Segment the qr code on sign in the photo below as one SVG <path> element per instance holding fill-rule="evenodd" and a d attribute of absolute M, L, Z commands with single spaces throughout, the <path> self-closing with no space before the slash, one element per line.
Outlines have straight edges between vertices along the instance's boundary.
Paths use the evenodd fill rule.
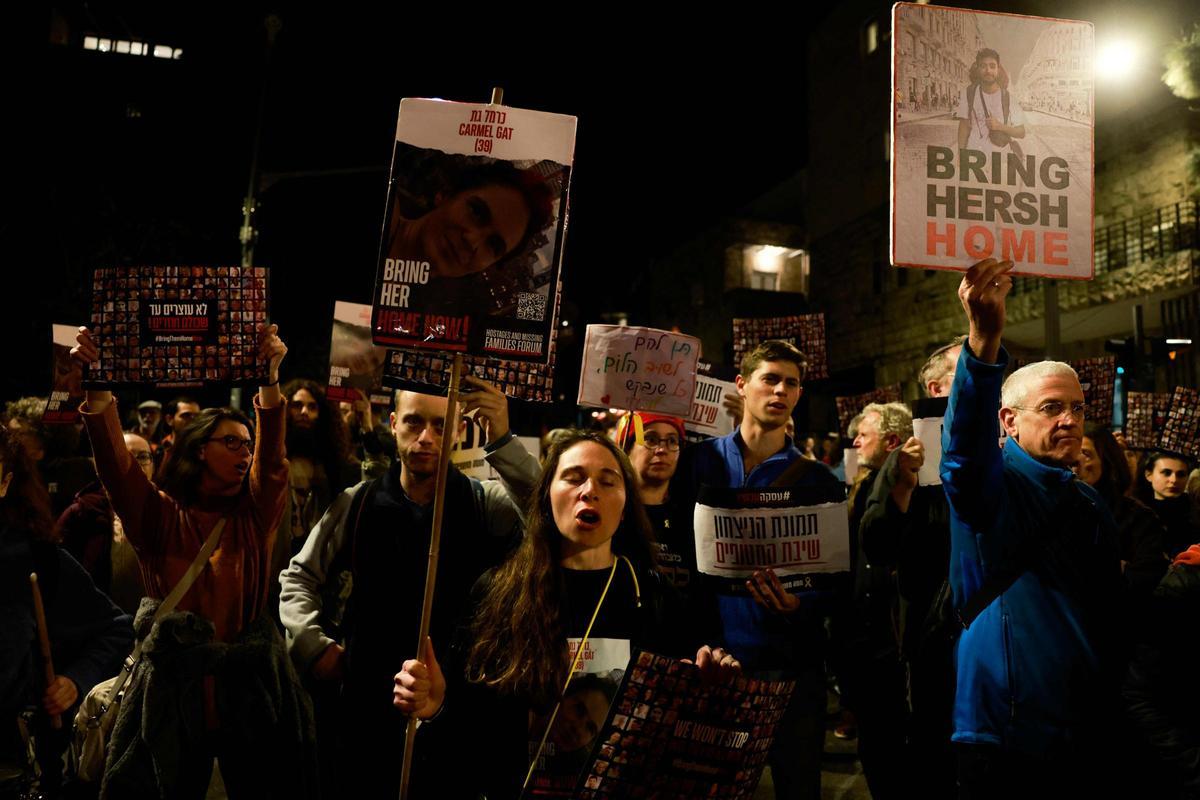
<path fill-rule="evenodd" d="M 518 299 L 517 318 L 527 320 L 543 320 L 545 316 L 546 296 L 538 293 L 521 292 L 517 293 Z"/>

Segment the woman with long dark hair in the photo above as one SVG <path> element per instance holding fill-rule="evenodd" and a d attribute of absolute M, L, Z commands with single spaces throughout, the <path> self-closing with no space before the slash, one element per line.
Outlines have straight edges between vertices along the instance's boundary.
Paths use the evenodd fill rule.
<path fill-rule="evenodd" d="M 473 594 L 475 610 L 463 626 L 444 678 L 428 642 L 425 661 L 409 660 L 396 678 L 395 705 L 425 720 L 440 713 L 444 700 L 450 718 L 443 727 L 454 732 L 473 725 L 487 733 L 487 760 L 462 778 L 491 798 L 516 797 L 526 787 L 533 791 L 571 791 L 580 763 L 546 747 L 546 742 L 571 742 L 575 752 L 588 749 L 593 741 L 578 730 L 600 728 L 608 710 L 596 691 L 586 697 L 571 687 L 586 674 L 614 678 L 625 669 L 633 649 L 643 648 L 674 656 L 693 654 L 701 669 L 717 673 L 740 669 L 734 657 L 719 648 L 693 649 L 702 636 L 686 618 L 669 587 L 655 570 L 651 531 L 628 457 L 601 433 L 570 431 L 552 445 L 526 515 L 527 529 L 521 544 L 510 560 L 481 577 Z M 580 663 L 585 650 L 589 655 L 586 670 Z"/>
<path fill-rule="evenodd" d="M 0 724 L 0 764 L 22 763 L 25 749 L 18 732 L 18 717 L 24 713 L 37 745 L 37 757 L 42 773 L 41 789 L 53 796 L 60 786 L 62 755 L 68 742 L 71 715 L 94 685 L 115 674 L 133 644 L 132 620 L 96 588 L 87 572 L 64 550 L 56 545 L 49 495 L 16 432 L 0 426 L 0 620 Z M 38 636 L 29 575 L 36 572 L 45 612 L 54 673 L 53 680 L 45 681 L 45 667 L 37 653 Z M 55 715 L 61 720 L 58 730 L 50 724 Z M 0 794 L 11 788 L 6 783 Z"/>
<path fill-rule="evenodd" d="M 265 610 L 271 582 L 270 557 L 286 491 L 288 470 L 283 439 L 283 410 L 277 372 L 287 349 L 272 324 L 260 333 L 259 359 L 268 365 L 268 378 L 254 399 L 256 426 L 235 408 L 205 409 L 179 434 L 158 475 L 159 487 L 153 486 L 123 446 L 116 404 L 110 391 L 90 389 L 81 412 L 92 444 L 97 470 L 135 551 L 149 595 L 163 599 L 182 580 L 219 524 L 215 547 L 175 611 L 150 625 L 154 605 L 143 602 L 135 626 L 143 639 L 143 656 L 119 709 L 100 797 L 204 796 L 215 756 L 230 792 L 258 797 L 311 797 L 316 791 L 311 707 L 296 678 L 278 632 Z M 81 328 L 74 356 L 85 363 L 97 360 L 98 348 L 87 328 Z"/>
<path fill-rule="evenodd" d="M 1127 494 L 1132 478 L 1124 452 L 1109 429 L 1096 423 L 1086 423 L 1081 450 L 1081 458 L 1076 470 L 1078 477 L 1096 489 L 1109 507 L 1117 523 L 1120 539 L 1121 564 L 1126 584 L 1135 598 L 1148 599 L 1169 566 L 1164 543 L 1164 528 L 1155 514 L 1140 501 Z"/>

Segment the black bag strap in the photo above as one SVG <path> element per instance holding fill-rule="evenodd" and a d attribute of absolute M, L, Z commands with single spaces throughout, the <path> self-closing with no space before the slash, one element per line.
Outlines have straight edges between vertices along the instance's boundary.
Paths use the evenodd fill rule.
<path fill-rule="evenodd" d="M 776 479 L 769 484 L 769 488 L 783 488 L 792 486 L 798 483 L 816 467 L 817 462 L 801 457 L 792 462 Z"/>

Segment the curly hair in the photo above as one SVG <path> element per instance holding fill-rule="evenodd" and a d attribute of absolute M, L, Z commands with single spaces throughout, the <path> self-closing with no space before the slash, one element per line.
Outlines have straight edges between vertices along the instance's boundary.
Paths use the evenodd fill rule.
<path fill-rule="evenodd" d="M 637 477 L 627 456 L 601 433 L 576 429 L 568 431 L 553 443 L 526 512 L 526 532 L 518 549 L 505 563 L 495 569 L 471 625 L 471 642 L 466 661 L 467 680 L 488 685 L 505 694 L 527 695 L 538 706 L 552 703 L 563 686 L 569 669 L 565 622 L 560 614 L 565 604 L 564 574 L 560 568 L 562 535 L 557 528 L 551 508 L 550 491 L 562 455 L 580 443 L 590 442 L 603 446 L 619 464 L 625 490 L 624 516 L 612 540 L 613 554 L 627 556 L 638 571 L 655 568 L 652 528 L 637 490 Z"/>
<path fill-rule="evenodd" d="M 49 494 L 17 433 L 5 427 L 0 427 L 0 472 L 4 476 L 11 475 L 6 493 L 0 500 L 0 518 L 5 526 L 29 531 L 37 539 L 53 542 L 58 542 L 58 535 L 51 511 Z"/>
<path fill-rule="evenodd" d="M 309 379 L 298 378 L 287 382 L 281 389 L 284 404 L 289 406 L 294 395 L 302 389 L 308 392 L 317 403 L 319 410 L 314 428 L 315 459 L 321 463 L 332 488 L 338 491 L 344 488 L 338 481 L 344 466 L 350 459 L 350 434 L 345 421 L 335 403 L 329 402 L 322 386 Z"/>

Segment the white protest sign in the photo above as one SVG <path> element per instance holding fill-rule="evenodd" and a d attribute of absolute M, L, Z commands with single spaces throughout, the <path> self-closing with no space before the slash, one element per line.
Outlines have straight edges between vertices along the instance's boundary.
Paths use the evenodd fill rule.
<path fill-rule="evenodd" d="M 941 462 L 943 418 L 940 417 L 913 419 L 914 434 L 924 445 L 925 458 L 918 475 L 920 486 L 940 485 L 940 466 Z"/>
<path fill-rule="evenodd" d="M 780 576 L 848 571 L 850 566 L 849 527 L 846 500 L 800 504 L 798 489 L 714 489 L 704 486 L 694 512 L 694 531 L 698 570 L 704 574 L 725 578 L 745 579 L 760 569 L 771 568 Z M 833 494 L 825 492 L 826 497 L 845 494 L 836 485 Z"/>
<path fill-rule="evenodd" d="M 579 405 L 603 408 L 620 408 L 686 417 L 690 416 L 695 388 L 697 362 L 700 355 L 701 343 L 696 337 L 650 328 L 608 325 L 587 325 L 585 337 L 578 400 Z"/>
<path fill-rule="evenodd" d="M 685 417 L 685 430 L 712 437 L 719 437 L 732 433 L 734 426 L 733 418 L 722 405 L 725 394 L 736 394 L 736 383 L 724 381 L 705 375 L 697 375 L 690 417 Z"/>
<path fill-rule="evenodd" d="M 1015 261 L 1014 274 L 1077 279 L 1093 278 L 1094 30 L 1092 23 L 899 2 L 893 6 L 892 51 L 891 261 L 895 266 L 964 270 L 971 264 L 988 257 Z"/>

